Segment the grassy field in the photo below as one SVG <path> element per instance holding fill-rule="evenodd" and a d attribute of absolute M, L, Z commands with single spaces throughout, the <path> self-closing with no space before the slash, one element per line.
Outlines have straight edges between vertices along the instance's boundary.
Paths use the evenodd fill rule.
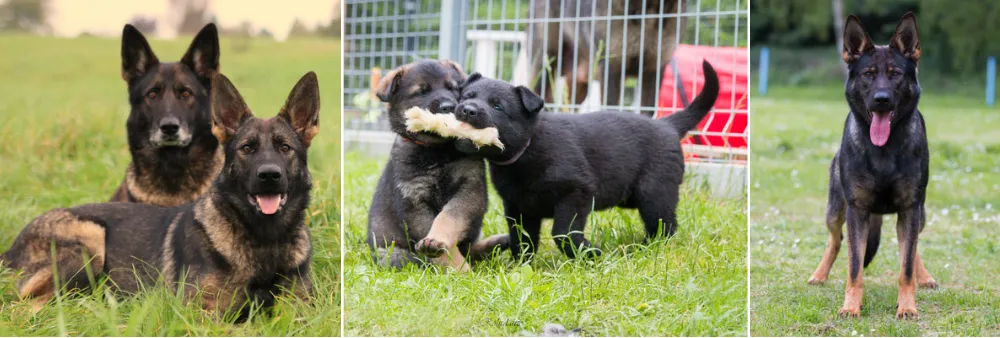
<path fill-rule="evenodd" d="M 542 242 L 535 260 L 529 264 L 520 264 L 507 253 L 479 264 L 467 275 L 409 266 L 399 271 L 377 267 L 370 258 L 368 247 L 363 242 L 367 221 L 368 206 L 385 161 L 347 152 L 345 160 L 345 323 L 347 335 L 484 336 L 538 334 L 545 323 L 557 323 L 569 329 L 580 328 L 585 336 L 746 336 L 746 200 L 713 200 L 691 180 L 682 187 L 682 198 L 678 210 L 680 226 L 674 238 L 641 245 L 644 233 L 638 214 L 635 210 L 611 210 L 591 214 L 586 236 L 605 250 L 605 255 L 596 260 L 569 260 L 557 250 L 549 233 L 552 221 L 543 222 Z M 499 197 L 491 191 L 490 206 L 483 231 L 484 236 L 507 232 Z"/>
<path fill-rule="evenodd" d="M 100 290 L 84 296 L 61 297 L 33 316 L 28 305 L 17 298 L 9 270 L 0 279 L 0 335 L 84 336 L 263 335 L 338 335 L 340 331 L 340 238 L 339 209 L 340 183 L 340 99 L 339 44 L 334 40 L 294 40 L 284 43 L 261 40 L 242 40 L 238 45 L 223 36 L 221 58 L 222 70 L 236 85 L 258 117 L 270 117 L 277 113 L 295 82 L 309 69 L 318 73 L 322 95 L 321 130 L 310 150 L 310 166 L 314 180 L 314 197 L 308 221 L 312 229 L 314 297 L 309 305 L 281 300 L 272 316 L 255 317 L 247 324 L 228 324 L 161 289 L 134 297 L 111 297 Z M 129 159 L 124 125 L 128 114 L 126 87 L 120 76 L 120 42 L 116 39 L 85 38 L 63 39 L 0 35 L 0 138 L 0 245 L 5 250 L 23 226 L 46 209 L 107 200 L 121 181 Z M 191 38 L 182 38 L 175 41 L 150 41 L 161 61 L 176 61 L 181 57 Z"/>
<path fill-rule="evenodd" d="M 843 88 L 795 89 L 775 88 L 765 97 L 755 97 L 752 104 L 751 213 L 750 231 L 751 279 L 751 333 L 755 336 L 966 336 L 995 336 L 1000 334 L 1000 291 L 996 281 L 1000 276 L 1000 266 L 997 262 L 1000 211 L 1000 109 L 985 109 L 980 99 L 940 96 L 927 93 L 921 98 L 920 109 L 926 118 L 930 150 L 930 180 L 926 206 L 928 222 L 920 237 L 919 250 L 927 268 L 941 286 L 936 290 L 919 289 L 917 293 L 918 320 L 912 321 L 895 320 L 895 310 L 899 264 L 894 215 L 885 217 L 880 251 L 865 273 L 864 305 L 860 319 L 837 319 L 837 312 L 843 301 L 846 278 L 846 244 L 842 249 L 826 286 L 809 286 L 806 282 L 821 258 L 828 236 L 824 221 L 829 164 L 839 145 L 848 108 L 843 100 Z"/>

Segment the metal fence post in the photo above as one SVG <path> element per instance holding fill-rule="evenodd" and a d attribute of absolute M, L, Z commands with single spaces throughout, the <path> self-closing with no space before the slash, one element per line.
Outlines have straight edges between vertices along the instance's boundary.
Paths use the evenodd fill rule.
<path fill-rule="evenodd" d="M 760 51 L 759 65 L 759 69 L 758 73 L 759 81 L 758 89 L 761 96 L 766 96 L 767 92 L 768 79 L 769 57 L 769 47 L 763 47 Z"/>
<path fill-rule="evenodd" d="M 465 50 L 466 30 L 463 25 L 466 16 L 468 0 L 443 0 L 441 10 L 439 50 L 439 58 L 451 60 L 461 64 L 465 64 Z"/>
<path fill-rule="evenodd" d="M 996 87 L 996 73 L 997 61 L 995 57 L 989 57 L 987 62 L 986 97 L 986 105 L 989 107 L 993 107 L 995 103 Z"/>

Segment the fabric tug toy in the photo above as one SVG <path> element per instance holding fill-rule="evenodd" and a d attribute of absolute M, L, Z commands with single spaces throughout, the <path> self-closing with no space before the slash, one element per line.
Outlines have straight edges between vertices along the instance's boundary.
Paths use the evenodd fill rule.
<path fill-rule="evenodd" d="M 493 127 L 478 129 L 467 123 L 457 120 L 454 114 L 434 114 L 427 110 L 419 107 L 413 107 L 405 111 L 407 130 L 411 132 L 431 132 L 447 138 L 454 138 L 467 139 L 473 142 L 477 147 L 481 147 L 485 145 L 492 145 L 504 150 L 504 146 L 499 140 L 499 136 L 497 128 Z"/>

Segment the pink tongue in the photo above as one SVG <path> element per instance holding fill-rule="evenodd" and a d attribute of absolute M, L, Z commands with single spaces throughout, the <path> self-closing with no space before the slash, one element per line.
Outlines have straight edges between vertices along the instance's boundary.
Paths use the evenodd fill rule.
<path fill-rule="evenodd" d="M 870 128 L 870 137 L 873 144 L 880 147 L 886 144 L 890 134 L 890 112 L 874 112 L 872 115 L 872 120 Z"/>
<path fill-rule="evenodd" d="M 280 201 L 280 195 L 257 195 L 256 198 L 258 204 L 262 212 L 267 215 L 271 215 L 277 212 L 279 207 Z"/>

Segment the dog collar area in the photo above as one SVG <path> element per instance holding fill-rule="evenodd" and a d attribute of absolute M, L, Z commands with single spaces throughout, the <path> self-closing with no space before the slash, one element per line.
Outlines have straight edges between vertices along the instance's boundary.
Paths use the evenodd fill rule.
<path fill-rule="evenodd" d="M 526 149 L 530 146 L 531 140 L 529 138 L 524 147 L 523 147 L 511 158 L 507 160 L 503 161 L 496 161 L 490 160 L 491 163 L 502 166 L 506 166 L 515 163 L 526 151 Z"/>

